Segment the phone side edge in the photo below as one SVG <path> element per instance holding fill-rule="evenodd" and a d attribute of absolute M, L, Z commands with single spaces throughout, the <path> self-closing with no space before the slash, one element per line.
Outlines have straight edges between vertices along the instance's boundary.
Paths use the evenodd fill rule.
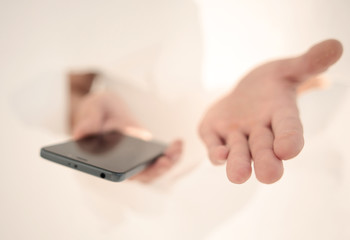
<path fill-rule="evenodd" d="M 127 178 L 126 174 L 122 173 L 116 173 L 109 170 L 96 167 L 73 159 L 56 154 L 46 150 L 44 146 L 40 151 L 40 156 L 45 159 L 56 163 L 76 170 L 92 175 L 97 177 L 115 182 L 120 182 L 126 179 Z"/>

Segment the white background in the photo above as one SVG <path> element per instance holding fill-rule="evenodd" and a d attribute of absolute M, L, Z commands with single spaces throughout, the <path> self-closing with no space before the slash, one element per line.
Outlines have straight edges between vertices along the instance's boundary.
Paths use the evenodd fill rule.
<path fill-rule="evenodd" d="M 349 127 L 349 70 L 350 55 L 347 50 L 350 45 L 349 13 L 350 1 L 300 1 L 255 0 L 241 1 L 216 0 L 190 1 L 133 0 L 129 1 L 8 1 L 0 0 L 0 149 L 2 164 L 0 179 L 0 239 L 7 239 L 273 239 L 349 239 L 348 221 L 350 217 L 349 202 Z M 305 124 L 306 145 L 302 155 L 286 163 L 286 174 L 279 183 L 269 186 L 261 185 L 253 178 L 245 185 L 232 185 L 226 178 L 224 169 L 210 166 L 205 156 L 204 150 L 196 136 L 196 125 L 204 108 L 212 100 L 213 92 L 225 92 L 246 72 L 260 62 L 276 58 L 300 54 L 312 44 L 327 38 L 337 38 L 344 43 L 344 56 L 326 75 L 335 84 L 327 90 L 306 94 L 300 101 L 302 117 Z M 157 183 L 147 186 L 132 182 L 110 183 L 48 162 L 39 157 L 39 147 L 69 138 L 65 129 L 66 112 L 65 75 L 67 70 L 93 67 L 107 73 L 110 79 L 114 79 L 114 87 L 128 102 L 139 119 L 161 139 L 168 141 L 175 137 L 183 137 L 187 144 L 184 158 L 178 168 Z M 140 105 L 139 98 L 151 96 L 147 101 L 153 108 Z M 174 182 L 173 178 L 193 166 L 197 166 Z"/>

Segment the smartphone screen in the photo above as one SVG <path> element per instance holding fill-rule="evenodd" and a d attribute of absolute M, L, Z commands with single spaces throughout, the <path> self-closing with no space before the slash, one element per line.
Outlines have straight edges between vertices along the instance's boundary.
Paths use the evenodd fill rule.
<path fill-rule="evenodd" d="M 152 141 L 146 141 L 125 135 L 119 132 L 110 132 L 102 134 L 90 136 L 84 138 L 76 141 L 70 141 L 63 143 L 46 147 L 42 149 L 46 154 L 41 153 L 43 157 L 56 162 L 63 164 L 62 161 L 57 161 L 56 155 L 64 158 L 99 168 L 114 173 L 126 173 L 138 167 L 154 160 L 162 154 L 166 147 L 164 144 Z M 68 160 L 66 164 L 70 165 Z"/>

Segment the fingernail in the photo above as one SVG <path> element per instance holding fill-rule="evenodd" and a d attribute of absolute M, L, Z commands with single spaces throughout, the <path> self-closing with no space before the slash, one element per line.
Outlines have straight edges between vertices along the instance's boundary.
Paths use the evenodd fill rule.
<path fill-rule="evenodd" d="M 219 159 L 215 161 L 218 162 L 216 163 L 221 165 L 227 162 L 226 161 L 225 159 Z"/>

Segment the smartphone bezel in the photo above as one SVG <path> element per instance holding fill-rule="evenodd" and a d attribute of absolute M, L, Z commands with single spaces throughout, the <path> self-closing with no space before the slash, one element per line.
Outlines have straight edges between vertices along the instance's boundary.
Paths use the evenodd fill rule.
<path fill-rule="evenodd" d="M 112 170 L 103 168 L 75 159 L 69 154 L 53 152 L 47 149 L 54 145 L 44 146 L 46 147 L 41 148 L 40 152 L 40 156 L 47 160 L 57 163 L 76 170 L 95 176 L 101 178 L 115 182 L 120 182 L 130 177 L 135 175 L 143 170 L 148 166 L 153 163 L 156 159 L 162 155 L 162 152 L 152 158 L 131 168 L 124 172 L 116 172 Z M 75 157 L 79 159 L 79 156 L 75 156 Z M 158 141 L 157 144 L 161 144 Z M 126 135 L 125 135 L 127 137 L 131 137 Z"/>

